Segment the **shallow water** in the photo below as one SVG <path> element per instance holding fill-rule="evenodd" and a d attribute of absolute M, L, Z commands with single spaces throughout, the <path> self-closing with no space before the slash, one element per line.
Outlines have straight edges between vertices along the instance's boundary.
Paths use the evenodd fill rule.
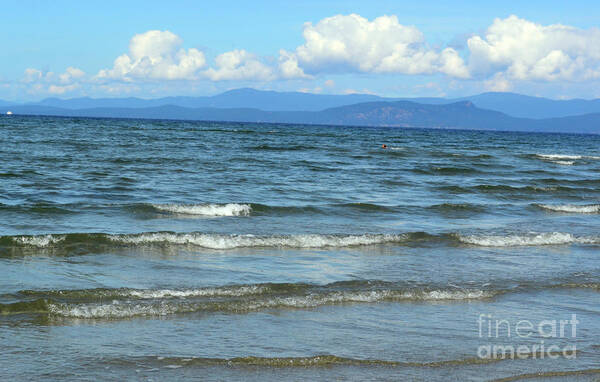
<path fill-rule="evenodd" d="M 71 380 L 224 380 L 336 379 L 345 380 L 481 380 L 533 378 L 537 380 L 594 380 L 600 376 L 600 227 L 600 137 L 580 135 L 162 121 L 23 117 L 0 117 L 0 347 L 0 376 L 10 380 L 52 379 Z M 486 346 L 525 346 L 521 357 L 485 355 Z M 545 320 L 572 320 L 574 314 L 578 323 L 550 333 L 551 326 L 536 326 Z M 527 336 L 517 336 L 516 324 L 525 320 L 537 327 Z"/>

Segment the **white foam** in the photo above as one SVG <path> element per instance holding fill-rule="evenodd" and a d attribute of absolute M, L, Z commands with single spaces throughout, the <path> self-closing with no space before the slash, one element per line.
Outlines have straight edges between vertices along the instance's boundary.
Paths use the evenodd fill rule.
<path fill-rule="evenodd" d="M 247 204 L 227 203 L 229 204 L 153 204 L 152 206 L 158 210 L 178 214 L 212 216 L 246 216 L 250 214 L 251 210 L 251 206 Z"/>
<path fill-rule="evenodd" d="M 536 154 L 536 156 L 542 159 L 551 160 L 575 160 L 580 159 L 583 157 L 580 155 L 573 155 L 553 154 Z"/>
<path fill-rule="evenodd" d="M 139 298 L 140 299 L 153 299 L 173 297 L 181 298 L 190 297 L 207 297 L 230 296 L 241 296 L 257 294 L 264 292 L 266 288 L 263 286 L 252 285 L 250 286 L 237 286 L 233 287 L 211 288 L 188 289 L 182 290 L 160 289 L 162 290 L 128 290 L 122 293 L 123 296 Z"/>
<path fill-rule="evenodd" d="M 161 304 L 134 304 L 127 302 L 114 301 L 109 304 L 84 304 L 74 305 L 48 304 L 49 314 L 53 314 L 66 317 L 90 319 L 99 318 L 124 318 L 138 316 L 162 316 L 177 313 L 179 309 L 177 305 L 165 303 Z"/>
<path fill-rule="evenodd" d="M 446 290 L 436 290 L 434 291 L 422 292 L 413 297 L 415 299 L 419 299 L 427 301 L 450 300 L 458 300 L 479 299 L 490 298 L 494 296 L 494 293 L 488 291 L 478 290 L 454 290 L 450 291 Z"/>
<path fill-rule="evenodd" d="M 552 161 L 553 163 L 561 165 L 573 165 L 576 163 L 573 161 L 568 161 L 559 160 L 555 161 Z"/>
<path fill-rule="evenodd" d="M 119 243 L 140 245 L 149 244 L 161 244 L 192 245 L 212 249 L 229 249 L 245 247 L 281 247 L 304 248 L 342 247 L 379 244 L 406 240 L 406 235 L 388 234 L 338 235 L 328 235 L 312 234 L 280 236 L 229 235 L 194 233 L 159 233 L 147 233 L 128 235 L 108 235 L 109 239 Z"/>
<path fill-rule="evenodd" d="M 443 290 L 407 292 L 388 290 L 374 290 L 376 291 L 338 292 L 273 298 L 215 303 L 207 302 L 174 302 L 169 300 L 151 304 L 136 302 L 115 300 L 111 303 L 95 304 L 49 304 L 49 310 L 51 314 L 67 317 L 88 319 L 125 318 L 137 316 L 161 316 L 178 313 L 194 312 L 203 310 L 218 311 L 243 312 L 277 308 L 310 308 L 327 305 L 350 303 L 372 303 L 384 301 L 432 301 L 482 299 L 493 297 L 495 293 L 478 290 Z"/>
<path fill-rule="evenodd" d="M 55 244 L 64 240 L 66 236 L 62 235 L 53 235 L 49 234 L 47 235 L 21 236 L 17 236 L 12 238 L 16 244 L 32 246 L 37 247 L 46 247 Z"/>
<path fill-rule="evenodd" d="M 571 234 L 567 233 L 553 232 L 548 233 L 534 233 L 522 235 L 508 235 L 504 236 L 498 235 L 469 235 L 465 236 L 459 235 L 459 240 L 465 243 L 482 246 L 498 247 L 521 246 L 555 245 L 557 245 L 578 242 L 590 242 L 586 238 L 578 239 Z"/>
<path fill-rule="evenodd" d="M 575 205 L 571 204 L 559 205 L 552 205 L 540 204 L 539 206 L 543 208 L 548 210 L 560 212 L 581 213 L 596 213 L 600 212 L 600 204 L 592 205 Z"/>
<path fill-rule="evenodd" d="M 599 160 L 600 156 L 580 155 L 551 154 L 535 154 L 535 156 L 543 160 L 549 161 L 556 164 L 563 165 L 574 165 L 576 160 L 584 159 L 593 160 Z"/>

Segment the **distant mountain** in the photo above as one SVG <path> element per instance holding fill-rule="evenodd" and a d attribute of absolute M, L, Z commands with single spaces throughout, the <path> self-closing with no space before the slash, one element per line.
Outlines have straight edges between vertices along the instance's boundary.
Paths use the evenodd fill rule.
<path fill-rule="evenodd" d="M 377 96 L 365 94 L 337 95 L 326 95 L 296 92 L 286 92 L 264 91 L 247 88 L 228 91 L 214 96 L 200 97 L 168 97 L 155 99 L 127 98 L 105 98 L 95 99 L 87 97 L 70 99 L 48 98 L 39 102 L 26 104 L 72 109 L 81 109 L 105 107 L 122 108 L 144 108 L 169 105 L 193 108 L 254 108 L 269 111 L 317 111 L 333 107 L 385 99 Z"/>
<path fill-rule="evenodd" d="M 0 107 L 5 107 L 10 106 L 15 104 L 12 102 L 1 100 L 0 101 Z"/>
<path fill-rule="evenodd" d="M 450 99 L 430 97 L 418 98 L 387 98 L 364 94 L 340 95 L 329 95 L 294 92 L 285 92 L 265 91 L 246 88 L 232 90 L 215 96 L 199 97 L 168 97 L 156 99 L 126 98 L 81 98 L 67 99 L 49 98 L 39 102 L 26 104 L 30 106 L 36 105 L 69 109 L 114 108 L 146 108 L 169 105 L 191 108 L 251 108 L 269 111 L 317 111 L 360 103 L 386 101 L 390 102 L 399 101 L 407 101 L 434 105 L 449 104 L 461 101 L 470 101 L 480 108 L 498 111 L 515 117 L 528 118 L 555 118 L 600 112 L 600 99 L 592 100 L 575 99 L 571 100 L 554 100 L 511 93 L 486 93 L 466 97 Z"/>
<path fill-rule="evenodd" d="M 579 99 L 563 100 L 554 100 L 545 98 L 528 96 L 512 93 L 483 93 L 483 94 L 462 98 L 456 100 L 469 100 L 479 107 L 492 110 L 500 111 L 512 116 L 526 118 L 554 118 L 579 115 L 593 113 L 600 113 L 600 99 L 588 100 Z"/>
<path fill-rule="evenodd" d="M 266 111 L 249 108 L 189 108 L 172 105 L 168 105 L 145 108 L 95 108 L 74 110 L 45 106 L 30 105 L 13 107 L 13 113 L 18 114 L 94 117 L 134 118 L 255 122 L 339 125 L 410 127 L 524 131 L 538 131 L 600 134 L 600 113 L 580 116 L 538 120 L 512 117 L 500 112 L 479 108 L 469 101 L 464 101 L 448 104 L 424 104 L 407 101 L 387 102 L 380 101 L 355 104 L 327 109 L 320 111 Z"/>
<path fill-rule="evenodd" d="M 362 94 L 338 95 L 329 95 L 295 92 L 260 91 L 253 89 L 245 88 L 233 90 L 211 97 L 209 103 L 204 107 L 233 108 L 255 108 L 270 111 L 319 111 L 329 108 L 371 101 L 382 100 L 383 98 L 374 95 Z"/>

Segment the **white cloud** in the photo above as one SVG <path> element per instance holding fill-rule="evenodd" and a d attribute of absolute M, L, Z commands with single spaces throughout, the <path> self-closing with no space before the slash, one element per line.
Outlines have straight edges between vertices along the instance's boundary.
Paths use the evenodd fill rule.
<path fill-rule="evenodd" d="M 279 52 L 279 76 L 284 79 L 292 79 L 303 78 L 307 79 L 312 77 L 304 73 L 303 69 L 299 68 L 298 59 L 296 55 L 285 50 L 281 49 Z"/>
<path fill-rule="evenodd" d="M 496 73 L 494 76 L 484 82 L 484 88 L 489 91 L 498 92 L 506 92 L 512 90 L 513 86 L 511 82 L 507 79 L 503 73 Z"/>
<path fill-rule="evenodd" d="M 324 88 L 317 86 L 313 88 L 310 88 L 305 87 L 298 89 L 298 92 L 305 93 L 313 93 L 318 94 L 322 92 Z"/>
<path fill-rule="evenodd" d="M 543 25 L 514 16 L 494 20 L 484 32 L 464 37 L 465 44 L 449 44 L 441 48 L 434 48 L 428 44 L 423 34 L 417 27 L 401 25 L 397 16 L 381 16 L 371 20 L 356 14 L 331 16 L 312 23 L 305 23 L 303 29 L 303 43 L 294 49 L 281 49 L 272 56 L 259 56 L 241 48 L 219 54 L 208 62 L 204 52 L 194 48 L 183 49 L 183 39 L 169 31 L 152 30 L 132 36 L 127 52 L 117 57 L 112 66 L 99 71 L 94 77 L 71 65 L 62 73 L 29 68 L 14 86 L 33 94 L 115 94 L 171 94 L 196 92 L 197 86 L 217 88 L 247 86 L 244 81 L 256 81 L 258 87 L 278 81 L 281 85 L 315 92 L 344 89 L 329 78 L 331 74 L 370 74 L 369 79 L 377 74 L 394 75 L 431 75 L 439 85 L 438 89 L 426 83 L 412 87 L 411 91 L 444 93 L 444 89 L 484 89 L 494 91 L 546 91 L 563 93 L 578 86 L 596 95 L 600 72 L 600 28 L 583 29 L 559 24 Z M 348 93 L 369 91 L 348 89 Z M 231 85 L 218 84 L 231 80 Z"/>
<path fill-rule="evenodd" d="M 194 48 L 186 50 L 181 48 L 182 40 L 176 35 L 169 31 L 150 30 L 144 33 L 135 35 L 131 40 L 129 46 L 129 52 L 116 58 L 112 69 L 103 69 L 96 76 L 100 79 L 114 79 L 126 81 L 137 79 L 171 80 L 196 79 L 198 70 L 207 65 L 204 53 Z"/>
<path fill-rule="evenodd" d="M 65 72 L 59 75 L 59 79 L 62 84 L 68 84 L 76 80 L 82 79 L 85 75 L 85 72 L 78 68 L 72 67 L 68 67 Z"/>
<path fill-rule="evenodd" d="M 21 81 L 26 85 L 28 94 L 47 94 L 60 95 L 71 92 L 80 88 L 82 83 L 86 81 L 86 74 L 81 69 L 73 67 L 68 67 L 64 72 L 57 75 L 56 73 L 49 71 L 44 73 L 40 70 L 33 68 L 28 68 L 24 71 L 24 75 Z"/>
<path fill-rule="evenodd" d="M 505 19 L 495 19 L 483 37 L 475 36 L 468 39 L 468 47 L 470 51 L 469 69 L 476 74 L 493 77 L 500 73 L 507 80 L 562 81 L 580 81 L 600 78 L 600 29 L 596 28 L 585 30 L 559 24 L 544 26 L 513 15 Z"/>
<path fill-rule="evenodd" d="M 26 68 L 24 72 L 24 76 L 22 81 L 26 83 L 31 83 L 35 82 L 39 80 L 43 77 L 43 73 L 39 70 L 32 68 Z"/>
<path fill-rule="evenodd" d="M 361 90 L 351 89 L 353 88 L 348 88 L 343 91 L 342 94 L 350 95 L 353 94 L 364 94 L 377 95 L 376 93 L 368 89 L 364 88 Z"/>
<path fill-rule="evenodd" d="M 461 78 L 467 78 L 469 74 L 463 61 L 456 50 L 449 48 L 439 51 L 429 48 L 422 33 L 415 27 L 401 25 L 396 16 L 382 16 L 371 21 L 357 14 L 338 15 L 320 20 L 316 25 L 305 23 L 303 34 L 305 42 L 295 50 L 295 57 L 300 67 L 309 73 L 336 72 L 391 73 L 408 74 L 425 74 L 442 73 Z"/>
<path fill-rule="evenodd" d="M 47 90 L 49 94 L 61 95 L 65 93 L 70 92 L 78 88 L 79 88 L 79 84 L 72 84 L 70 85 L 66 85 L 62 86 L 58 85 L 50 85 Z"/>
<path fill-rule="evenodd" d="M 244 50 L 234 50 L 218 55 L 215 59 L 216 68 L 209 68 L 203 74 L 212 81 L 237 80 L 244 80 L 267 81 L 275 79 L 275 74 L 272 68 L 262 63 L 255 55 Z"/>

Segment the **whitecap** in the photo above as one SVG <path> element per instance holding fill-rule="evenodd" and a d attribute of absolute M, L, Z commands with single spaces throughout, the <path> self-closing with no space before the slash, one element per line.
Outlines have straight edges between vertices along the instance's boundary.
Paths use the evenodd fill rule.
<path fill-rule="evenodd" d="M 559 205 L 555 205 L 539 204 L 540 207 L 548 210 L 560 212 L 579 213 L 596 213 L 600 212 L 600 204 L 590 205 L 577 205 L 569 204 Z"/>
<path fill-rule="evenodd" d="M 151 206 L 160 211 L 173 213 L 176 214 L 194 215 L 211 216 L 245 216 L 250 215 L 251 210 L 251 206 L 247 204 L 227 203 L 229 204 L 154 204 Z"/>
<path fill-rule="evenodd" d="M 553 245 L 568 244 L 578 241 L 571 233 L 549 232 L 547 233 L 532 233 L 528 234 L 500 235 L 459 235 L 459 240 L 464 243 L 481 246 L 498 247 L 523 246 Z"/>
<path fill-rule="evenodd" d="M 390 234 L 335 235 L 310 234 L 296 235 L 280 235 L 268 236 L 211 234 L 197 233 L 172 233 L 158 232 L 152 233 L 113 235 L 108 235 L 109 239 L 118 243 L 139 245 L 160 244 L 191 245 L 212 249 L 229 249 L 245 247 L 281 247 L 304 248 L 343 247 L 380 244 L 406 240 L 406 235 Z"/>
<path fill-rule="evenodd" d="M 411 301 L 442 301 L 484 299 L 493 297 L 495 293 L 490 291 L 476 290 L 448 290 L 414 291 L 374 290 L 372 291 L 363 291 L 320 293 L 314 293 L 306 295 L 267 298 L 252 300 L 240 300 L 216 302 L 200 302 L 171 300 L 149 303 L 137 301 L 114 301 L 110 303 L 58 304 L 49 304 L 49 313 L 58 316 L 87 319 L 115 319 L 139 316 L 161 316 L 173 314 L 206 311 L 243 312 L 255 311 L 263 309 L 284 308 L 298 309 L 349 303 L 372 303 L 388 301 L 394 302 Z"/>
<path fill-rule="evenodd" d="M 65 235 L 56 235 L 49 234 L 45 235 L 21 236 L 16 236 L 11 239 L 17 244 L 36 247 L 46 247 L 60 242 L 65 239 Z"/>
<path fill-rule="evenodd" d="M 551 160 L 575 160 L 580 159 L 583 157 L 580 155 L 573 155 L 553 154 L 536 154 L 536 156 L 542 159 Z"/>

